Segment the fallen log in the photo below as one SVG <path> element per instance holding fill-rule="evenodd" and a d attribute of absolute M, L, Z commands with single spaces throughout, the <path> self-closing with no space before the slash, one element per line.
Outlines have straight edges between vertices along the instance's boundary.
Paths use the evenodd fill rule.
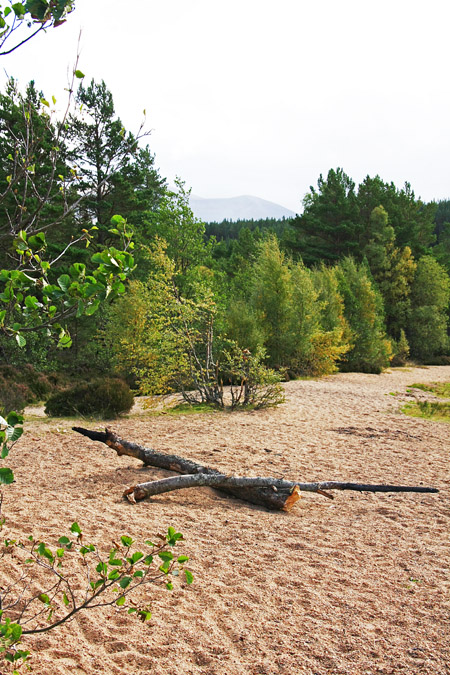
<path fill-rule="evenodd" d="M 435 493 L 439 492 L 436 488 L 389 485 L 377 485 L 329 481 L 323 482 L 304 483 L 274 478 L 255 478 L 231 476 L 222 473 L 217 470 L 176 455 L 171 455 L 138 445 L 120 438 L 108 428 L 103 432 L 98 432 L 74 426 L 73 430 L 95 441 L 102 442 L 115 451 L 119 456 L 126 455 L 140 460 L 145 465 L 173 471 L 183 475 L 131 486 L 123 494 L 129 501 L 134 502 L 169 491 L 191 487 L 209 486 L 245 501 L 273 510 L 289 511 L 299 498 L 301 491 L 314 492 L 333 499 L 327 490 L 346 490 L 380 492 L 404 492 Z"/>

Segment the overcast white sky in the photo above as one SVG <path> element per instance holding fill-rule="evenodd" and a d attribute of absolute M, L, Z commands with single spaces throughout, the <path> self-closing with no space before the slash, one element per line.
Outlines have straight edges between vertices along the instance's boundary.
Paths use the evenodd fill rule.
<path fill-rule="evenodd" d="M 146 108 L 149 127 L 153 130 L 149 143 L 162 174 L 170 180 L 179 174 L 194 193 L 203 197 L 227 197 L 249 194 L 273 201 L 298 212 L 308 187 L 330 168 L 340 166 L 358 183 L 369 173 L 402 186 L 406 179 L 424 200 L 450 197 L 450 55 L 448 32 L 450 13 L 449 0 L 379 0 L 372 2 L 357 0 L 228 0 L 220 3 L 209 0 L 76 0 L 76 7 L 66 24 L 31 41 L 17 52 L 0 60 L 2 87 L 5 80 L 4 69 L 24 84 L 32 78 L 47 96 L 63 100 L 67 70 L 75 60 L 78 31 L 82 28 L 80 68 L 89 79 L 104 80 L 113 94 L 117 111 L 127 129 L 135 130 Z"/>

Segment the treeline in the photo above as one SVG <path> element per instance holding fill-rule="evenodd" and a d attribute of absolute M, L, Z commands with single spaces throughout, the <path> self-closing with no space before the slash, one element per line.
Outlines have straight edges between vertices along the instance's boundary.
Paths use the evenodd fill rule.
<path fill-rule="evenodd" d="M 448 330 L 450 247 L 450 202 L 427 204 L 416 198 L 408 183 L 402 189 L 369 176 L 357 187 L 341 169 L 332 170 L 305 196 L 302 215 L 282 221 L 245 221 L 206 225 L 195 218 L 189 206 L 189 193 L 180 179 L 171 191 L 157 170 L 151 150 L 138 144 L 145 133 L 129 134 L 115 114 L 112 96 L 103 82 L 79 87 L 77 98 L 82 114 L 67 118 L 65 140 L 57 139 L 47 102 L 32 82 L 23 95 L 12 80 L 0 100 L 0 209 L 1 267 L 14 270 L 22 254 L 16 238 L 21 231 L 45 232 L 53 257 L 48 273 L 57 283 L 81 262 L 89 273 L 93 251 L 99 254 L 124 234 L 116 225 L 126 220 L 133 229 L 135 268 L 125 293 L 110 305 L 94 304 L 87 314 L 97 314 L 95 321 L 68 308 L 64 326 L 73 344 L 70 351 L 60 350 L 44 332 L 28 335 L 26 345 L 17 344 L 4 335 L 0 339 L 1 360 L 13 366 L 27 362 L 42 370 L 123 375 L 140 392 L 154 394 L 203 386 L 216 398 L 223 382 L 237 382 L 252 371 L 254 379 L 275 382 L 277 376 L 322 375 L 340 369 L 379 373 L 390 364 L 404 364 L 409 357 L 429 363 L 448 362 L 450 352 Z M 33 160 L 31 185 L 20 183 L 16 176 L 17 192 L 7 189 L 13 175 L 20 169 L 19 139 L 32 128 L 33 149 L 27 161 Z M 48 160 L 57 142 L 59 147 L 57 168 Z M 8 306 L 8 292 L 2 287 L 1 301 Z"/>

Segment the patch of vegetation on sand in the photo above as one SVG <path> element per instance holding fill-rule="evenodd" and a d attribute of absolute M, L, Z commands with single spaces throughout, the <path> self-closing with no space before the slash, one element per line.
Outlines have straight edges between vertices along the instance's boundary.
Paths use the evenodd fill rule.
<path fill-rule="evenodd" d="M 401 411 L 408 416 L 418 417 L 435 421 L 450 423 L 450 401 L 444 402 L 422 401 L 418 401 L 416 402 L 407 404 L 401 408 Z"/>
<path fill-rule="evenodd" d="M 173 416 L 199 414 L 224 412 L 215 406 L 207 403 L 199 403 L 191 404 L 183 402 L 172 406 L 165 406 L 162 408 L 156 408 L 150 401 L 150 404 L 144 404 L 145 415 L 155 416 L 166 415 Z"/>
<path fill-rule="evenodd" d="M 419 389 L 433 394 L 436 396 L 443 398 L 450 398 L 450 382 L 432 382 L 434 383 L 425 384 L 419 383 L 410 385 L 407 390 L 414 389 Z"/>

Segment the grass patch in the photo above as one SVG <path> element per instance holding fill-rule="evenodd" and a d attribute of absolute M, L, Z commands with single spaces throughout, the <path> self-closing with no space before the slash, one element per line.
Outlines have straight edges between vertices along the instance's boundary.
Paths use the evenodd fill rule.
<path fill-rule="evenodd" d="M 209 413 L 216 413 L 220 411 L 220 409 L 210 404 L 204 403 L 191 404 L 187 403 L 180 403 L 175 406 L 158 411 L 154 411 L 153 414 L 160 415 L 160 414 L 173 416 L 184 415 L 200 414 Z"/>
<path fill-rule="evenodd" d="M 420 401 L 407 404 L 400 409 L 405 415 L 416 417 L 442 422 L 450 423 L 450 402 L 441 402 Z"/>
<path fill-rule="evenodd" d="M 436 396 L 443 398 L 450 398 L 450 382 L 433 382 L 435 383 L 423 384 L 419 383 L 417 384 L 413 384 L 408 387 L 408 391 L 413 388 L 422 390 L 433 394 Z"/>

